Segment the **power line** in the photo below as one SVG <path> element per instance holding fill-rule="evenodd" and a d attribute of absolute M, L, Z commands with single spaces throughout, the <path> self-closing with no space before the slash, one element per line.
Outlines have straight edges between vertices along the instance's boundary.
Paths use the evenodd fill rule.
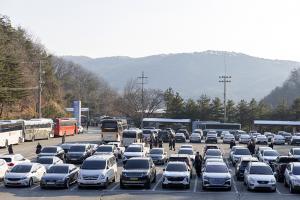
<path fill-rule="evenodd" d="M 142 92 L 141 96 L 142 94 L 141 103 L 142 107 L 141 118 L 141 128 L 143 128 L 143 124 L 144 112 L 145 108 L 144 110 L 144 85 L 146 84 L 148 84 L 144 81 L 148 79 L 148 77 L 144 76 L 144 72 L 142 70 L 142 76 L 138 77 L 139 80 L 141 80 L 141 82 L 137 84 L 141 84 L 141 94 Z"/>

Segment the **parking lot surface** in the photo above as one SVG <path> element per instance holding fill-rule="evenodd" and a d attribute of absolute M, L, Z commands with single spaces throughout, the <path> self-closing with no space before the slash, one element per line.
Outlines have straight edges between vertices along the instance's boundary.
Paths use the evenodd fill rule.
<path fill-rule="evenodd" d="M 233 199 L 231 200 L 241 199 L 246 200 L 250 199 L 261 200 L 269 198 L 272 199 L 280 199 L 284 198 L 295 199 L 300 199 L 300 194 L 290 194 L 288 188 L 284 187 L 283 183 L 277 183 L 277 189 L 275 193 L 267 192 L 258 192 L 248 191 L 242 182 L 233 179 L 233 186 L 231 191 L 207 190 L 202 190 L 201 183 L 201 178 L 197 178 L 194 171 L 190 189 L 174 188 L 162 189 L 162 175 L 164 166 L 157 165 L 157 179 L 156 183 L 152 184 L 150 189 L 144 189 L 139 187 L 135 187 L 124 189 L 120 189 L 119 178 L 123 165 L 120 161 L 118 164 L 118 178 L 116 182 L 111 184 L 105 189 L 99 188 L 79 189 L 76 184 L 72 185 L 69 189 L 52 189 L 42 190 L 38 184 L 37 184 L 30 188 L 5 188 L 2 181 L 0 184 L 0 200 L 19 199 L 58 199 L 80 199 L 127 200 L 144 199 L 142 200 L 165 199 L 177 200 L 182 199 L 195 199 L 216 200 Z M 35 148 L 38 142 L 40 142 L 42 146 L 55 145 L 59 145 L 61 142 L 61 138 L 52 138 L 49 140 L 43 140 L 32 142 L 28 142 L 17 145 L 14 146 L 14 152 L 22 154 L 27 158 L 33 160 L 35 159 Z M 66 137 L 66 142 L 76 142 L 85 143 L 83 142 L 100 143 L 100 138 L 99 131 L 95 127 L 84 134 Z M 232 174 L 234 174 L 234 169 L 228 160 L 229 146 L 228 144 L 222 144 L 221 141 L 218 145 L 222 151 L 227 163 L 232 170 Z M 281 155 L 287 155 L 288 150 L 292 147 L 288 145 L 274 147 Z M 201 143 L 202 144 L 193 144 L 194 149 L 202 154 L 205 144 Z M 175 153 L 182 143 L 176 143 L 176 151 L 169 151 L 167 144 L 164 144 L 164 148 L 168 151 L 168 154 Z M 7 149 L 0 149 L 0 154 L 6 153 Z"/>

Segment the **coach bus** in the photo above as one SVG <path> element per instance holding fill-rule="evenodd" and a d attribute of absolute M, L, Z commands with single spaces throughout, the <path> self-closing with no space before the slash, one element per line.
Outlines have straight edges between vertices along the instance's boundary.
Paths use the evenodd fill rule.
<path fill-rule="evenodd" d="M 0 147 L 6 147 L 11 144 L 17 144 L 24 141 L 23 138 L 23 122 L 18 120 L 0 120 Z"/>
<path fill-rule="evenodd" d="M 206 133 L 211 130 L 213 130 L 217 132 L 219 137 L 222 131 L 229 131 L 233 133 L 238 130 L 241 130 L 241 124 L 237 123 L 223 123 L 215 121 L 193 121 L 192 124 L 192 128 L 193 130 L 198 129 L 202 129 L 203 131 L 204 136 L 206 136 Z"/>
<path fill-rule="evenodd" d="M 25 141 L 33 141 L 37 139 L 49 139 L 49 137 L 54 137 L 53 126 L 53 120 L 51 119 L 42 118 L 40 119 L 36 119 L 24 120 L 24 136 L 23 136 Z"/>
<path fill-rule="evenodd" d="M 127 120 L 123 119 L 116 119 L 113 118 L 109 119 L 103 119 L 101 122 L 101 133 L 102 141 L 105 142 L 121 142 L 122 140 L 122 136 L 123 132 L 127 127 Z"/>
<path fill-rule="evenodd" d="M 78 132 L 77 120 L 74 118 L 58 118 L 55 120 L 54 131 L 54 136 L 59 137 L 64 135 L 65 134 L 67 135 L 65 136 L 77 134 Z"/>

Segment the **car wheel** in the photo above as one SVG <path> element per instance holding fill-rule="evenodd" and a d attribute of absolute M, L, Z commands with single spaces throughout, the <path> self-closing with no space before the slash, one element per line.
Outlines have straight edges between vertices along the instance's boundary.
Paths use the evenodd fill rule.
<path fill-rule="evenodd" d="M 33 179 L 31 178 L 30 178 L 28 183 L 28 187 L 32 187 L 33 183 Z"/>
<path fill-rule="evenodd" d="M 187 189 L 190 189 L 190 183 L 184 187 Z"/>
<path fill-rule="evenodd" d="M 150 179 L 148 179 L 144 186 L 146 189 L 150 189 L 151 187 Z"/>

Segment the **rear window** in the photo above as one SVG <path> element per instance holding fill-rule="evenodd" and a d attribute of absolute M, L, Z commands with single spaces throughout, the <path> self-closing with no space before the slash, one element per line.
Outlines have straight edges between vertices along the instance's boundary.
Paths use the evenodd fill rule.
<path fill-rule="evenodd" d="M 166 170 L 167 171 L 176 172 L 180 172 L 187 171 L 187 168 L 185 164 L 178 164 L 180 163 L 176 164 L 174 162 L 174 164 L 172 163 L 170 164 L 168 164 Z"/>
<path fill-rule="evenodd" d="M 250 151 L 247 149 L 239 149 L 239 148 L 235 150 L 235 155 L 251 155 Z"/>
<path fill-rule="evenodd" d="M 67 174 L 69 170 L 69 167 L 67 166 L 52 166 L 47 172 L 47 173 L 62 174 Z"/>
<path fill-rule="evenodd" d="M 278 156 L 279 154 L 275 151 L 269 151 L 265 150 L 263 153 L 264 156 Z"/>
<path fill-rule="evenodd" d="M 112 152 L 112 147 L 110 146 L 101 146 L 97 148 L 96 152 Z"/>
<path fill-rule="evenodd" d="M 41 153 L 56 153 L 57 149 L 56 147 L 44 147 L 41 151 Z"/>
<path fill-rule="evenodd" d="M 205 172 L 212 173 L 226 173 L 228 172 L 228 168 L 224 165 L 207 165 L 205 168 Z"/>
<path fill-rule="evenodd" d="M 30 171 L 32 167 L 31 165 L 17 165 L 15 166 L 14 166 L 10 172 L 17 173 L 26 173 L 30 172 Z"/>
<path fill-rule="evenodd" d="M 10 158 L 0 158 L 1 159 L 5 160 L 7 163 L 11 162 L 13 160 Z"/>
<path fill-rule="evenodd" d="M 88 160 L 84 161 L 81 167 L 81 169 L 92 170 L 98 170 L 105 169 L 106 165 L 106 161 L 102 160 Z"/>
<path fill-rule="evenodd" d="M 135 169 L 149 169 L 149 164 L 148 160 L 128 160 L 125 165 L 124 168 L 124 169 L 128 170 Z"/>
<path fill-rule="evenodd" d="M 221 154 L 222 153 L 218 150 L 207 150 L 206 155 L 211 156 L 220 156 Z"/>
<path fill-rule="evenodd" d="M 136 138 L 136 134 L 137 136 L 136 132 L 123 132 L 123 138 Z"/>
<path fill-rule="evenodd" d="M 85 150 L 85 146 L 71 146 L 71 149 L 70 147 L 69 152 L 84 152 Z"/>
<path fill-rule="evenodd" d="M 150 154 L 163 154 L 163 150 L 161 149 L 151 149 L 150 152 Z"/>
<path fill-rule="evenodd" d="M 255 174 L 268 175 L 272 175 L 273 173 L 271 168 L 267 166 L 252 166 L 250 169 L 250 174 Z"/>
<path fill-rule="evenodd" d="M 124 151 L 127 152 L 142 152 L 142 151 L 141 147 L 129 147 Z"/>
<path fill-rule="evenodd" d="M 193 155 L 194 154 L 193 150 L 189 149 L 180 149 L 178 152 L 178 154 L 184 154 Z"/>
<path fill-rule="evenodd" d="M 53 158 L 44 158 L 42 157 L 38 159 L 37 162 L 41 164 L 52 164 L 53 162 Z"/>

